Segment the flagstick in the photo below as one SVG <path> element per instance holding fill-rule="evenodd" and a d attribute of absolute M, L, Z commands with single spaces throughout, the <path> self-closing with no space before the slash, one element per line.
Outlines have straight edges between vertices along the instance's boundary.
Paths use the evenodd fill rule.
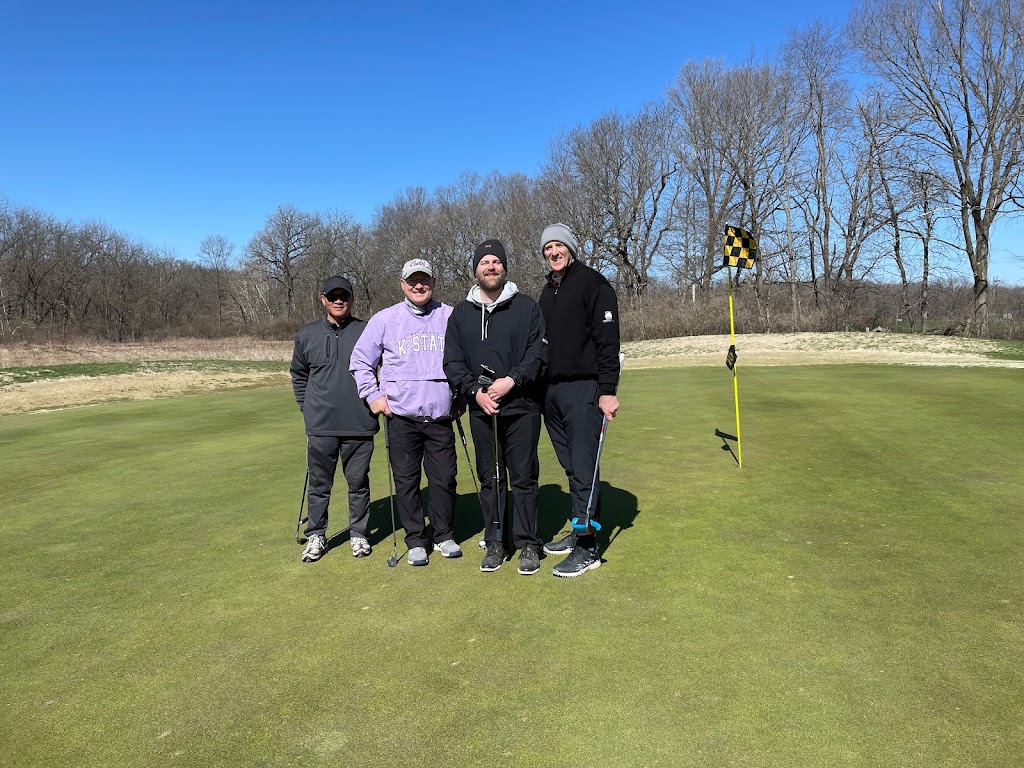
<path fill-rule="evenodd" d="M 740 417 L 738 393 L 738 379 L 737 375 L 736 364 L 734 363 L 732 368 L 735 409 L 736 413 L 737 451 L 738 465 L 742 469 L 742 448 L 740 432 Z M 733 347 L 735 346 L 735 338 L 734 321 L 731 267 L 727 267 L 730 329 L 730 340 Z"/>

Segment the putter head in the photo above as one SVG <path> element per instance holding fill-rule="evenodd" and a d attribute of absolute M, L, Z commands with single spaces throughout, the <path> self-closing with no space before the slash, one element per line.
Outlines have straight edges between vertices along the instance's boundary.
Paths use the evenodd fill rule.
<path fill-rule="evenodd" d="M 590 527 L 595 531 L 599 531 L 602 527 L 599 522 L 586 518 L 576 517 L 571 520 L 571 527 L 578 532 L 586 533 Z"/>
<path fill-rule="evenodd" d="M 396 555 L 393 555 L 387 559 L 387 564 L 389 568 L 393 568 L 397 567 L 398 563 L 398 559 Z"/>
<path fill-rule="evenodd" d="M 296 533 L 295 540 L 297 544 L 302 545 L 306 544 L 308 540 L 305 536 L 300 533 Z"/>

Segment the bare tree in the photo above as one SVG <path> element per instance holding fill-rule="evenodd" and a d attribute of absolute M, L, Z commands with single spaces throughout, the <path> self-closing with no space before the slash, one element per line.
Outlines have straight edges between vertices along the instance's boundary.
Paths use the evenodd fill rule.
<path fill-rule="evenodd" d="M 290 205 L 283 205 L 268 217 L 262 229 L 254 235 L 245 248 L 245 259 L 264 274 L 266 278 L 279 286 L 283 294 L 283 307 L 287 318 L 296 318 L 296 293 L 299 281 L 305 270 L 314 221 L 311 216 Z"/>
<path fill-rule="evenodd" d="M 231 279 L 233 271 L 232 255 L 234 250 L 234 245 L 221 235 L 205 237 L 200 244 L 199 253 L 200 261 L 206 266 L 213 278 L 217 299 L 217 325 L 218 333 L 223 333 L 225 306 L 232 301 L 231 286 Z M 244 310 L 242 314 L 244 324 Z"/>
<path fill-rule="evenodd" d="M 846 55 L 846 47 L 834 28 L 823 22 L 817 21 L 802 29 L 791 31 L 782 53 L 784 63 L 793 76 L 795 91 L 802 104 L 808 130 L 804 158 L 804 168 L 796 180 L 800 187 L 791 191 L 802 215 L 807 246 L 807 274 L 813 290 L 815 308 L 822 310 L 833 279 L 830 267 L 835 247 L 832 228 L 837 216 L 835 194 L 835 188 L 839 179 L 850 122 L 851 86 L 842 76 Z"/>
<path fill-rule="evenodd" d="M 673 204 L 678 193 L 679 162 L 672 154 L 675 129 L 670 109 L 663 105 L 650 104 L 629 118 L 613 112 L 601 116 L 590 125 L 575 128 L 553 149 L 548 178 L 549 187 L 555 187 L 560 200 L 578 201 L 575 207 L 582 220 L 575 223 L 578 235 L 593 245 L 593 259 L 605 262 L 617 272 L 627 296 L 642 297 L 650 281 L 650 274 L 662 242 L 672 227 Z"/>
<path fill-rule="evenodd" d="M 710 289 L 712 278 L 720 263 L 724 228 L 739 211 L 741 203 L 739 182 L 727 158 L 723 156 L 720 148 L 734 143 L 730 137 L 721 135 L 723 131 L 731 132 L 735 127 L 719 119 L 726 95 L 722 89 L 724 82 L 724 67 L 720 61 L 706 60 L 702 62 L 689 62 L 682 67 L 673 87 L 669 89 L 669 100 L 675 107 L 681 128 L 675 154 L 686 169 L 693 183 L 692 189 L 698 195 L 701 211 L 693 205 L 689 212 L 697 216 L 698 226 L 704 233 L 702 268 L 699 275 L 700 287 L 706 291 Z M 692 205 L 693 196 L 688 196 L 686 202 Z"/>
<path fill-rule="evenodd" d="M 911 133 L 934 152 L 936 163 L 940 161 L 948 168 L 942 179 L 959 206 L 959 223 L 974 282 L 974 317 L 979 335 L 988 334 L 989 311 L 988 303 L 990 240 L 993 225 L 1008 208 L 1020 205 L 1012 196 L 1024 166 L 1024 17 L 1018 0 L 866 0 L 850 18 L 850 37 L 868 65 L 912 117 Z"/>

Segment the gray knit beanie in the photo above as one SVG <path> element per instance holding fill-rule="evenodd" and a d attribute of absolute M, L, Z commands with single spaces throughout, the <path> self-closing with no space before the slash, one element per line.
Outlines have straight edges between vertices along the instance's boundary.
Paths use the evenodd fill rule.
<path fill-rule="evenodd" d="M 566 224 L 556 223 L 548 226 L 543 230 L 541 238 L 541 250 L 542 254 L 545 245 L 550 242 L 555 241 L 561 242 L 568 247 L 574 257 L 578 256 L 579 247 L 576 236 L 571 229 Z"/>

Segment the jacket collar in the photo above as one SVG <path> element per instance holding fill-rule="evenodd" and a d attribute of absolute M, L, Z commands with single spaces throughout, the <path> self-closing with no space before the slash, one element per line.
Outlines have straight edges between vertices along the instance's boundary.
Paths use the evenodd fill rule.
<path fill-rule="evenodd" d="M 561 279 L 558 284 L 562 282 L 577 270 L 580 262 L 578 257 L 574 257 L 572 261 L 564 271 Z M 553 271 L 550 271 L 547 276 L 548 282 L 552 287 L 557 287 L 554 277 Z"/>
<path fill-rule="evenodd" d="M 350 314 L 338 325 L 332 323 L 326 314 L 324 314 L 321 319 L 322 324 L 329 330 L 333 330 L 337 328 L 341 330 L 345 329 L 348 325 L 356 319 L 355 317 Z"/>

